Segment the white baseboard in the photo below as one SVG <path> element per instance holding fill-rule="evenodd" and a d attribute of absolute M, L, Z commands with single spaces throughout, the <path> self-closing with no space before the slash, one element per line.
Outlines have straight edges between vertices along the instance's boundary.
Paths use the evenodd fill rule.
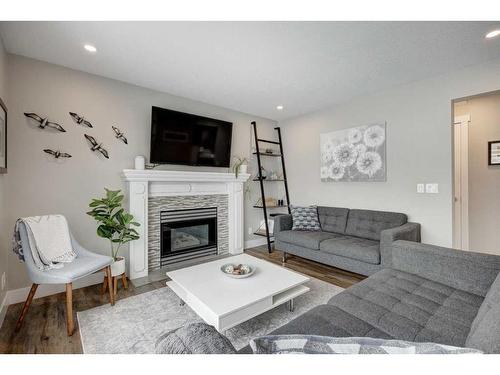
<path fill-rule="evenodd" d="M 4 302 L 6 299 L 6 306 L 17 303 L 25 301 L 27 297 L 31 287 L 26 287 L 13 290 L 9 290 L 6 295 Z M 35 299 L 63 292 L 65 291 L 65 284 L 43 284 L 38 287 L 35 295 Z M 88 286 L 98 284 L 103 282 L 103 273 L 98 272 L 73 282 L 73 289 L 77 289 Z"/>
<path fill-rule="evenodd" d="M 267 242 L 266 238 L 258 238 L 256 239 L 245 241 L 245 249 L 247 249 L 259 246 L 266 245 L 267 243 Z"/>
<path fill-rule="evenodd" d="M 0 327 L 1 327 L 5 318 L 8 306 L 7 301 L 7 294 L 6 294 L 1 302 L 0 307 Z"/>

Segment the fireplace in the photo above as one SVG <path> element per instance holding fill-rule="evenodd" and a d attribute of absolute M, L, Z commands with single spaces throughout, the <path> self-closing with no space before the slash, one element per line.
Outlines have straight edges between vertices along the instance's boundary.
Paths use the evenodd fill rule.
<path fill-rule="evenodd" d="M 206 256 L 217 254 L 217 207 L 211 207 L 207 208 L 168 210 L 160 212 L 160 266 L 164 266 Z"/>

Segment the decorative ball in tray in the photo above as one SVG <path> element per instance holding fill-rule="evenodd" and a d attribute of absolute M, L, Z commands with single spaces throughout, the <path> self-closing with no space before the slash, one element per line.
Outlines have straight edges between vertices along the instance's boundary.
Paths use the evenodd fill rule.
<path fill-rule="evenodd" d="M 230 277 L 240 279 L 248 277 L 252 275 L 255 271 L 255 267 L 249 266 L 251 265 L 241 264 L 226 264 L 221 267 L 221 271 L 226 275 Z"/>

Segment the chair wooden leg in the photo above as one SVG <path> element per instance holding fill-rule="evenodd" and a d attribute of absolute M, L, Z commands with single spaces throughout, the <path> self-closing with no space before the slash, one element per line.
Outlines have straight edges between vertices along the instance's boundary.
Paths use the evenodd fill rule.
<path fill-rule="evenodd" d="M 67 283 L 66 286 L 66 314 L 67 332 L 68 336 L 72 336 L 74 331 L 73 309 L 72 292 L 72 283 Z"/>
<path fill-rule="evenodd" d="M 125 273 L 124 272 L 121 276 L 122 278 L 122 282 L 125 289 L 128 289 L 128 283 L 127 278 Z"/>
<path fill-rule="evenodd" d="M 30 291 L 24 304 L 23 308 L 19 317 L 15 328 L 15 332 L 19 331 L 23 323 L 25 317 L 35 294 L 38 286 L 38 284 L 33 283 L 31 287 Z"/>
<path fill-rule="evenodd" d="M 117 291 L 118 277 L 116 276 L 114 277 L 113 278 L 113 286 L 114 296 L 118 295 L 117 294 Z"/>
<path fill-rule="evenodd" d="M 106 266 L 107 285 L 107 286 L 109 293 L 110 304 L 113 306 L 115 303 L 115 301 L 113 291 L 112 283 L 111 270 L 110 266 L 108 266 L 107 268 Z"/>
<path fill-rule="evenodd" d="M 101 293 L 103 296 L 106 292 L 107 288 L 107 272 L 105 269 L 105 273 L 103 281 L 102 289 Z"/>

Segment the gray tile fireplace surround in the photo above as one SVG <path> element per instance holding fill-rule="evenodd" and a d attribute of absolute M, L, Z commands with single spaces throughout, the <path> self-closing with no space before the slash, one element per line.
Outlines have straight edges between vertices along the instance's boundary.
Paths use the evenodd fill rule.
<path fill-rule="evenodd" d="M 228 211 L 228 195 L 224 194 L 216 195 L 203 195 L 163 197 L 150 197 L 148 201 L 148 271 L 160 270 L 160 211 L 181 209 L 200 208 L 217 207 L 217 227 L 218 255 L 228 254 L 229 250 Z"/>

